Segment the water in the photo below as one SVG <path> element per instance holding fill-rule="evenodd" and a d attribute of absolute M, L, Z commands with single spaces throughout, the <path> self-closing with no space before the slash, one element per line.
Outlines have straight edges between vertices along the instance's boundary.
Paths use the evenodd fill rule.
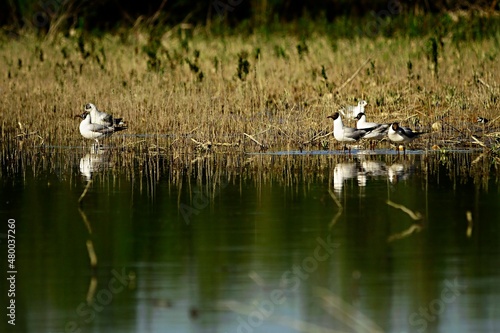
<path fill-rule="evenodd" d="M 500 325 L 498 175 L 491 159 L 476 152 L 413 154 L 365 154 L 342 155 L 316 152 L 283 154 L 170 156 L 155 152 L 131 153 L 110 150 L 96 154 L 78 149 L 55 148 L 42 151 L 4 154 L 1 177 L 2 263 L 7 260 L 7 220 L 15 218 L 16 256 L 16 326 L 9 325 L 3 313 L 2 332 L 392 332 L 493 332 Z M 3 278 L 0 285 L 5 303 L 9 287 Z M 97 264 L 90 263 L 95 254 Z M 79 206 L 78 200 L 87 188 Z"/>

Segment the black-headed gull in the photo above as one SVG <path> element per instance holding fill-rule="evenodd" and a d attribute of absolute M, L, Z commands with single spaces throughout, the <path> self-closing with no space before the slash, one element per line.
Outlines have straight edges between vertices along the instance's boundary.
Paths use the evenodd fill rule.
<path fill-rule="evenodd" d="M 485 124 L 489 122 L 490 121 L 486 118 L 478 116 L 476 120 L 478 122 L 476 123 Z"/>
<path fill-rule="evenodd" d="M 368 103 L 364 100 L 360 100 L 356 106 L 349 105 L 339 109 L 339 111 L 343 116 L 352 118 L 356 118 L 356 116 L 360 113 L 364 113 L 364 109 L 365 107 Z"/>
<path fill-rule="evenodd" d="M 382 124 L 370 122 L 367 122 L 365 113 L 359 113 L 356 117 L 357 121 L 356 128 L 359 129 L 370 129 L 371 131 L 365 135 L 363 139 L 374 140 L 382 140 L 387 136 L 390 124 Z M 372 149 L 372 144 L 371 147 Z"/>
<path fill-rule="evenodd" d="M 113 116 L 104 112 L 98 110 L 96 106 L 92 103 L 88 103 L 84 105 L 85 112 L 91 113 L 90 114 L 93 124 L 98 124 L 102 125 L 113 126 L 124 125 L 122 118 L 113 118 Z"/>
<path fill-rule="evenodd" d="M 337 141 L 342 142 L 355 142 L 359 140 L 365 136 L 371 129 L 357 129 L 349 127 L 344 126 L 339 112 L 334 113 L 334 114 L 327 117 L 333 119 L 334 125 L 334 136 Z M 344 150 L 347 148 L 344 146 Z"/>
<path fill-rule="evenodd" d="M 396 122 L 389 127 L 388 136 L 389 140 L 396 143 L 403 143 L 403 144 L 411 142 L 422 134 L 426 133 L 424 132 L 413 132 L 410 128 L 406 127 L 402 127 L 398 125 L 400 124 Z M 403 147 L 404 151 L 406 150 L 404 145 Z"/>
<path fill-rule="evenodd" d="M 85 112 L 82 114 L 74 117 L 79 117 L 83 119 L 80 124 L 79 129 L 81 134 L 84 138 L 91 139 L 95 140 L 98 145 L 100 144 L 98 140 L 110 136 L 115 132 L 127 129 L 127 125 L 116 125 L 112 126 L 104 125 L 96 123 L 93 123 L 93 119 L 91 113 Z"/>

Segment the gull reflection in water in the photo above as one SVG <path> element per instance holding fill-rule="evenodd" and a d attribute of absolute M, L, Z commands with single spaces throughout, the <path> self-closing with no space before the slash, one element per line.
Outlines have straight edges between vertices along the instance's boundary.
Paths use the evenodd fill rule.
<path fill-rule="evenodd" d="M 100 149 L 96 150 L 91 148 L 90 152 L 80 159 L 80 171 L 87 181 L 91 181 L 93 173 L 101 171 L 110 166 L 108 150 L 104 149 Z"/>
<path fill-rule="evenodd" d="M 388 168 L 387 173 L 388 179 L 391 183 L 395 183 L 401 180 L 404 180 L 408 178 L 409 174 L 408 172 L 405 172 L 405 166 L 402 164 L 398 163 L 394 163 Z"/>
<path fill-rule="evenodd" d="M 335 165 L 333 177 L 334 175 L 334 191 L 340 192 L 344 185 L 344 181 L 348 179 L 358 178 L 358 170 L 357 163 L 339 163 Z"/>
<path fill-rule="evenodd" d="M 333 183 L 335 192 L 340 192 L 344 186 L 346 180 L 352 179 L 356 179 L 358 186 L 364 188 L 370 179 L 379 178 L 387 178 L 391 184 L 406 179 L 410 176 L 411 165 L 405 165 L 400 163 L 396 163 L 389 165 L 382 161 L 374 160 L 364 160 L 360 162 L 360 161 L 344 163 L 344 162 L 336 164 L 333 173 Z"/>

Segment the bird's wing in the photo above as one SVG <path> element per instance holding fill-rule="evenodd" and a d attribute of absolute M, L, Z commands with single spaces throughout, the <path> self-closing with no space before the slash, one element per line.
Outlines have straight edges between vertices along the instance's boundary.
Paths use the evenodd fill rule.
<path fill-rule="evenodd" d="M 108 114 L 103 114 L 102 118 L 101 119 L 112 124 L 113 123 L 113 119 L 112 115 Z"/>
<path fill-rule="evenodd" d="M 426 133 L 424 132 L 413 132 L 410 128 L 406 127 L 403 128 L 399 126 L 398 131 L 402 136 L 405 136 L 411 139 L 415 138 L 420 135 Z"/>
<path fill-rule="evenodd" d="M 371 131 L 375 132 L 380 133 L 388 132 L 390 125 L 388 124 L 379 124 Z"/>
<path fill-rule="evenodd" d="M 344 127 L 344 136 L 347 137 L 357 140 L 363 137 L 367 132 L 367 130 L 363 129 L 360 130 L 349 127 Z"/>
<path fill-rule="evenodd" d="M 88 128 L 90 131 L 105 134 L 110 133 L 114 131 L 113 127 L 109 127 L 105 125 L 95 124 L 89 124 L 89 126 Z"/>

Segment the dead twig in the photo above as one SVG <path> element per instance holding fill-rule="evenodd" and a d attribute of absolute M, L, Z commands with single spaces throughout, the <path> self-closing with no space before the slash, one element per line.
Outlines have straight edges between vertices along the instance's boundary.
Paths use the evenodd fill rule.
<path fill-rule="evenodd" d="M 473 140 L 475 142 L 481 146 L 485 148 L 488 148 L 489 150 L 489 147 L 481 141 L 477 139 L 474 135 L 471 135 L 471 137 Z"/>
<path fill-rule="evenodd" d="M 357 76 L 361 70 L 367 63 L 371 61 L 371 58 L 368 58 L 346 81 L 339 87 L 335 90 L 335 93 L 337 93 L 341 90 Z"/>
<path fill-rule="evenodd" d="M 34 131 L 29 133 L 27 132 L 21 133 L 16 135 L 16 137 L 22 140 L 29 137 L 30 136 L 36 136 L 41 140 L 40 145 L 43 145 L 44 143 L 44 139 L 38 133 L 38 131 Z M 19 124 L 22 130 L 22 126 L 20 122 Z"/>
<path fill-rule="evenodd" d="M 237 147 L 239 146 L 239 142 L 230 143 L 232 142 L 226 143 L 221 143 L 215 142 L 211 145 L 215 146 L 232 147 Z"/>
<path fill-rule="evenodd" d="M 480 78 L 477 78 L 477 82 L 481 83 L 483 85 L 489 89 L 492 94 L 494 91 L 494 89 L 488 84 Z"/>
<path fill-rule="evenodd" d="M 207 151 L 211 149 L 212 145 L 213 144 L 209 141 L 205 142 L 205 143 L 197 141 L 196 139 L 192 138 L 190 138 L 194 143 L 198 145 L 198 147 L 202 149 L 203 150 Z"/>
<path fill-rule="evenodd" d="M 320 135 L 316 136 L 309 140 L 303 143 L 305 145 L 309 144 L 320 139 L 326 138 L 327 137 L 333 134 L 333 131 L 326 134 L 322 135 Z"/>
<path fill-rule="evenodd" d="M 243 133 L 243 135 L 245 135 L 247 137 L 259 146 L 261 150 L 267 150 L 268 148 L 267 146 L 262 144 L 258 141 L 252 136 L 246 133 Z"/>

